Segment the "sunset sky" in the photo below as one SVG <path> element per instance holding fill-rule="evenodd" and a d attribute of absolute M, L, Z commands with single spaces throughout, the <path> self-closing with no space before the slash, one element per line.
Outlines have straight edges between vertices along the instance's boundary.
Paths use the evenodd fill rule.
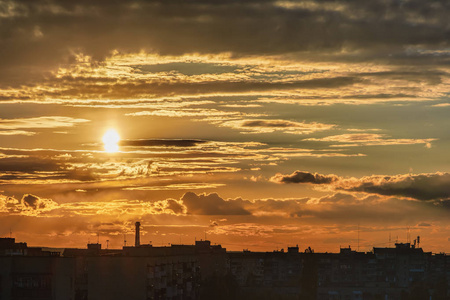
<path fill-rule="evenodd" d="M 143 1 L 83 0 L 0 0 L 0 236 L 11 236 L 32 246 L 81 247 L 96 241 L 114 248 L 134 244 L 134 221 L 142 222 L 141 242 L 157 246 L 182 243 L 187 244 L 206 237 L 230 250 L 270 251 L 298 244 L 301 251 L 309 246 L 317 251 L 339 252 L 339 246 L 357 248 L 364 251 L 387 246 L 420 236 L 424 251 L 450 252 L 450 2 L 446 0 L 339 0 L 283 1 L 261 0 L 167 0 Z"/>

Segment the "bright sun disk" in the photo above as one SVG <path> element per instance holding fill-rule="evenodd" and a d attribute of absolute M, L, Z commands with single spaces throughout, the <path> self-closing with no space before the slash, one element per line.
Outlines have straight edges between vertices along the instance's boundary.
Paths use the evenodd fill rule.
<path fill-rule="evenodd" d="M 120 141 L 120 137 L 116 130 L 112 129 L 110 129 L 104 134 L 102 139 L 104 144 L 104 148 L 106 152 L 112 153 L 113 152 L 117 152 L 119 149 L 118 142 Z"/>

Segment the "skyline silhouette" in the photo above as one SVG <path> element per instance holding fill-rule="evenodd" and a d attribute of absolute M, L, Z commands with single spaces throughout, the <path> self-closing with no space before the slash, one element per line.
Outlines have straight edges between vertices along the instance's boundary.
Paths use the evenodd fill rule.
<path fill-rule="evenodd" d="M 340 248 L 339 253 L 318 253 L 309 247 L 302 253 L 298 245 L 279 250 L 265 252 L 241 251 L 228 251 L 220 245 L 212 245 L 209 240 L 200 240 L 191 245 L 174 244 L 160 247 L 139 242 L 139 225 L 137 221 L 135 237 L 136 246 L 125 246 L 121 249 L 102 249 L 102 244 L 92 243 L 83 249 L 69 248 L 56 250 L 33 247 L 28 247 L 26 243 L 16 243 L 14 238 L 0 238 L 0 262 L 2 266 L 0 274 L 0 297 L 7 299 L 73 299 L 78 300 L 93 299 L 213 299 L 317 299 L 321 300 L 344 299 L 447 299 L 450 295 L 450 255 L 422 251 L 419 236 L 413 243 L 397 243 L 392 247 L 375 247 L 369 252 L 360 252 L 349 247 Z"/>

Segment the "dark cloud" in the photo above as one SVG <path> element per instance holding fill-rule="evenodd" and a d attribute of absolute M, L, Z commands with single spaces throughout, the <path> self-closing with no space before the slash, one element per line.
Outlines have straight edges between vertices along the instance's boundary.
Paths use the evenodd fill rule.
<path fill-rule="evenodd" d="M 0 194 L 0 212 L 11 214 L 15 214 L 27 216 L 37 216 L 42 215 L 59 207 L 59 204 L 54 201 L 50 199 L 43 198 L 30 194 L 24 194 L 22 198 L 19 200 L 12 197 L 5 196 Z"/>
<path fill-rule="evenodd" d="M 248 215 L 251 213 L 245 209 L 241 206 L 239 202 L 231 200 L 225 200 L 215 193 L 198 195 L 192 192 L 186 192 L 181 199 L 186 206 L 188 214 L 209 215 Z"/>
<path fill-rule="evenodd" d="M 144 147 L 156 147 L 160 146 L 167 147 L 193 147 L 208 142 L 203 140 L 187 139 L 141 139 L 139 140 L 123 140 L 120 142 L 120 146 Z"/>
<path fill-rule="evenodd" d="M 415 54 L 404 50 L 409 47 L 446 48 L 449 40 L 448 21 L 449 5 L 447 1 L 422 1 L 418 0 L 404 1 L 389 0 L 361 1 L 348 0 L 332 1 L 270 1 L 266 0 L 242 1 L 132 1 L 70 1 L 42 0 L 30 1 L 24 0 L 6 1 L 0 7 L 1 22 L 0 37 L 0 55 L 8 58 L 0 61 L 2 83 L 24 82 L 22 76 L 26 75 L 28 79 L 35 80 L 61 63 L 69 63 L 76 53 L 83 52 L 100 61 L 114 49 L 127 52 L 138 52 L 143 49 L 165 54 L 233 52 L 237 55 L 290 53 L 300 51 L 304 52 L 305 57 L 318 56 L 333 58 L 333 53 L 340 53 L 344 48 L 354 61 L 368 58 L 407 59 Z M 437 58 L 430 55 L 429 59 L 442 63 L 445 57 Z M 426 54 L 418 52 L 416 62 Z"/>
<path fill-rule="evenodd" d="M 69 80 L 61 79 L 53 79 L 52 84 L 58 85 L 61 89 L 55 92 L 51 91 L 46 92 L 45 94 L 52 97 L 75 97 L 89 98 L 95 96 L 102 98 L 120 99 L 136 97 L 148 97 L 149 93 L 154 96 L 195 95 L 214 93 L 228 93 L 232 92 L 237 93 L 253 91 L 260 92 L 279 90 L 308 89 L 331 88 L 337 88 L 352 85 L 364 81 L 359 78 L 351 76 L 337 76 L 333 78 L 322 78 L 306 80 L 298 80 L 287 82 L 279 82 L 248 80 L 242 80 L 224 81 L 216 80 L 214 81 L 208 80 L 197 82 L 186 82 L 180 81 L 159 79 L 152 82 L 147 82 L 138 80 L 118 82 L 107 84 L 103 84 L 95 78 L 90 78 L 76 77 Z"/>
<path fill-rule="evenodd" d="M 99 175 L 95 174 L 95 172 L 97 172 L 101 173 L 103 171 L 99 169 L 93 170 L 95 169 L 83 168 L 76 168 L 62 172 L 60 178 L 63 179 L 70 179 L 80 181 L 92 181 L 100 179 Z"/>
<path fill-rule="evenodd" d="M 34 208 L 35 209 L 38 207 L 39 197 L 29 194 L 25 194 L 27 195 L 24 195 L 21 201 L 25 206 Z"/>
<path fill-rule="evenodd" d="M 172 199 L 168 199 L 166 208 L 171 210 L 176 214 L 180 214 L 184 213 L 185 207 L 178 201 Z"/>
<path fill-rule="evenodd" d="M 308 224 L 321 224 L 329 222 L 340 222 L 348 224 L 355 224 L 356 220 L 381 224 L 385 222 L 400 224 L 406 221 L 416 224 L 423 222 L 427 223 L 446 218 L 447 210 L 443 210 L 432 202 L 425 202 L 396 198 L 389 198 L 378 195 L 358 195 L 345 192 L 338 192 L 318 198 L 283 199 L 245 200 L 238 198 L 225 200 L 216 194 L 204 194 L 186 193 L 181 199 L 186 207 L 188 214 L 197 215 L 236 215 L 231 218 L 245 218 L 246 222 L 255 222 L 262 225 L 277 220 L 284 223 L 286 219 L 308 220 Z"/>
<path fill-rule="evenodd" d="M 355 192 L 361 192 L 389 196 L 393 196 L 408 197 L 423 201 L 434 200 L 443 206 L 446 206 L 446 202 L 450 199 L 450 173 L 410 174 L 391 176 L 374 175 L 360 178 L 346 178 L 333 175 L 325 175 L 300 171 L 296 171 L 289 175 L 278 174 L 272 177 L 271 181 L 279 183 L 301 183 L 324 184 L 331 185 L 334 189 Z"/>
<path fill-rule="evenodd" d="M 65 158 L 59 158 L 53 155 L 53 156 L 40 155 L 39 151 L 36 151 L 33 156 L 17 157 L 7 157 L 0 160 L 0 179 L 7 183 L 7 180 L 43 180 L 48 179 L 57 180 L 68 179 L 80 181 L 91 181 L 99 178 L 97 174 L 106 171 L 93 167 L 76 167 L 71 164 L 77 164 L 82 162 L 89 163 L 91 159 L 80 159 L 75 157 Z M 32 154 L 23 150 L 22 154 Z"/>
<path fill-rule="evenodd" d="M 446 173 L 437 173 L 433 174 L 406 175 L 388 176 L 376 176 L 364 177 L 353 187 L 344 185 L 342 188 L 350 191 L 354 191 L 379 194 L 381 195 L 410 197 L 420 200 L 441 200 L 450 199 L 450 174 Z"/>
<path fill-rule="evenodd" d="M 301 171 L 296 171 L 289 175 L 277 174 L 270 179 L 271 181 L 279 183 L 302 183 L 323 184 L 329 184 L 339 179 L 339 177 L 335 175 L 324 175 L 320 174 Z"/>
<path fill-rule="evenodd" d="M 241 124 L 242 127 L 272 127 L 277 128 L 294 127 L 298 126 L 298 122 L 292 122 L 285 120 L 248 120 L 250 121 L 246 121 Z"/>
<path fill-rule="evenodd" d="M 41 201 L 42 200 L 38 197 L 30 194 L 26 194 L 22 196 L 21 202 L 27 207 L 29 207 L 34 209 L 43 208 L 45 207 L 45 203 Z"/>
<path fill-rule="evenodd" d="M 57 161 L 52 160 L 49 158 L 41 157 L 43 158 L 35 157 L 8 157 L 0 159 L 0 172 L 43 172 L 60 171 L 61 167 Z"/>

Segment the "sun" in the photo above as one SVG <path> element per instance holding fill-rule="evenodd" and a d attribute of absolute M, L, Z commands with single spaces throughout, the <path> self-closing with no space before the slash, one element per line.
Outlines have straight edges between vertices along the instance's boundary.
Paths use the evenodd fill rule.
<path fill-rule="evenodd" d="M 120 140 L 120 137 L 116 130 L 112 129 L 110 129 L 104 134 L 102 139 L 104 144 L 104 147 L 105 151 L 110 153 L 117 152 L 119 151 L 119 147 L 118 144 Z"/>

